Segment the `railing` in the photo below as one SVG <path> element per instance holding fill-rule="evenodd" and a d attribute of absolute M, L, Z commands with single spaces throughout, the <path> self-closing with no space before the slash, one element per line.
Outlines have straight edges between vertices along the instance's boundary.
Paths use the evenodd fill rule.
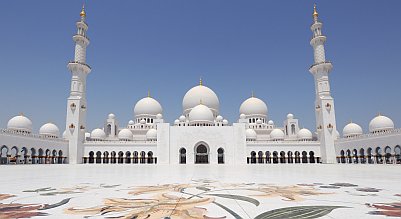
<path fill-rule="evenodd" d="M 156 145 L 157 143 L 157 141 L 153 141 L 139 140 L 126 141 L 122 140 L 106 140 L 102 141 L 92 140 L 88 140 L 84 142 L 86 143 L 84 144 L 98 145 L 102 145 L 119 144 L 124 145 L 141 144 L 145 144 Z"/>
<path fill-rule="evenodd" d="M 335 140 L 338 142 L 345 142 L 355 140 L 364 139 L 362 138 L 378 137 L 392 135 L 396 135 L 401 134 L 401 128 L 397 129 L 393 129 L 380 132 L 373 133 L 369 133 L 355 136 L 346 138 L 342 138 Z"/>
<path fill-rule="evenodd" d="M 322 61 L 324 62 L 315 63 L 310 66 L 310 68 L 314 68 L 312 67 L 322 64 L 331 64 L 331 61 Z"/>
<path fill-rule="evenodd" d="M 82 62 L 76 61 L 71 61 L 68 63 L 73 64 L 80 64 L 85 66 L 89 68 L 90 69 L 92 68 L 87 64 Z"/>
<path fill-rule="evenodd" d="M 83 157 L 83 163 L 86 164 L 157 164 L 157 157 L 120 157 L 116 156 L 112 157 L 99 157 L 93 156 L 95 157 Z"/>
<path fill-rule="evenodd" d="M 306 141 L 292 140 L 284 140 L 279 141 L 271 140 L 264 140 L 248 141 L 247 139 L 246 144 L 248 145 L 252 145 L 267 144 L 284 145 L 308 145 L 315 146 L 320 145 L 320 143 L 319 141 L 311 140 Z"/>
<path fill-rule="evenodd" d="M 0 134 L 12 136 L 16 136 L 27 137 L 39 139 L 51 141 L 63 142 L 67 142 L 67 140 L 60 138 L 52 138 L 37 134 L 35 134 L 23 132 L 7 129 L 0 129 Z"/>

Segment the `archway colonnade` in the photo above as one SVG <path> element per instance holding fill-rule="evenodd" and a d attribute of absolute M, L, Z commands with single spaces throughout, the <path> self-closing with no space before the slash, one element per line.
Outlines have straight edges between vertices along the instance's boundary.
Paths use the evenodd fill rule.
<path fill-rule="evenodd" d="M 257 152 L 254 151 L 250 152 L 250 156 L 247 157 L 247 164 L 274 164 L 297 163 L 320 163 L 320 157 L 316 157 L 314 151 L 308 151 L 310 152 L 304 151 L 289 151 L 287 152 L 283 151 L 277 152 L 279 151 L 264 151 L 266 152 L 261 151 Z"/>
<path fill-rule="evenodd" d="M 122 152 L 124 151 L 110 151 L 112 152 L 106 151 L 90 151 L 88 157 L 83 157 L 83 163 L 94 164 L 157 164 L 157 157 L 154 157 L 154 155 L 152 151 L 144 152 L 146 151 L 139 151 L 141 152 L 136 151 L 132 152 L 128 151 Z"/>
<path fill-rule="evenodd" d="M 45 148 L 38 148 L 20 147 L 14 146 L 10 147 L 6 145 L 2 145 L 0 148 L 0 164 L 4 165 L 11 164 L 62 164 L 66 163 L 66 158 L 62 150 L 51 149 Z"/>
<path fill-rule="evenodd" d="M 401 145 L 397 145 L 393 147 L 388 146 L 382 147 L 375 147 L 361 148 L 345 149 L 340 151 L 340 156 L 337 156 L 337 163 L 369 164 L 401 164 Z"/>

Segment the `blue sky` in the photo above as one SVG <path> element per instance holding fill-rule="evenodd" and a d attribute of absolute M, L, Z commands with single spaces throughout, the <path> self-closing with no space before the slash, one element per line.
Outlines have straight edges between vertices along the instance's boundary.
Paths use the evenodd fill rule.
<path fill-rule="evenodd" d="M 313 60 L 313 53 L 309 42 L 311 35 L 310 29 L 313 1 L 217 0 L 170 0 L 112 1 L 86 1 L 88 32 L 91 41 L 87 53 L 87 62 L 93 67 L 87 83 L 88 110 L 88 129 L 101 127 L 108 113 L 115 113 L 121 125 L 125 125 L 133 116 L 133 105 L 141 98 L 146 96 L 148 90 L 163 106 L 165 119 L 171 122 L 182 113 L 181 101 L 187 90 L 198 84 L 199 77 L 203 78 L 205 84 L 216 92 L 221 102 L 220 113 L 231 122 L 237 121 L 239 105 L 253 92 L 268 104 L 270 118 L 280 125 L 289 111 L 299 118 L 301 126 L 314 130 L 315 125 L 314 108 L 314 85 L 312 75 L 307 71 Z M 333 62 L 334 68 L 331 74 L 331 86 L 336 108 L 339 132 L 350 119 L 359 124 L 367 131 L 369 121 L 379 112 L 392 118 L 397 126 L 401 126 L 401 64 L 401 41 L 400 14 L 401 0 L 325 1 L 317 1 L 320 18 L 324 24 L 323 30 L 328 39 L 326 45 L 326 57 Z M 63 131 L 65 124 L 66 100 L 68 96 L 71 76 L 66 67 L 67 62 L 73 58 L 74 46 L 71 36 L 76 32 L 75 23 L 78 19 L 82 1 L 71 0 L 57 1 L 52 0 L 30 1 L 14 0 L 0 2 L 0 18 L 2 27 L 0 57 L 2 61 L 0 94 L 1 100 L 0 127 L 6 127 L 8 119 L 22 112 L 33 120 L 35 131 L 45 122 L 55 122 Z"/>

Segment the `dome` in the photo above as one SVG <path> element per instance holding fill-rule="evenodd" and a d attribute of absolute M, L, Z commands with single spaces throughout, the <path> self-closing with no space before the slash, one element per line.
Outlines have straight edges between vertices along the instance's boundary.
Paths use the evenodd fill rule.
<path fill-rule="evenodd" d="M 157 140 L 157 130 L 155 129 L 149 129 L 146 134 L 146 136 L 147 140 Z"/>
<path fill-rule="evenodd" d="M 94 129 L 91 133 L 91 139 L 98 140 L 103 140 L 107 137 L 106 136 L 105 132 L 101 129 L 97 128 L 98 129 Z"/>
<path fill-rule="evenodd" d="M 141 124 L 145 124 L 146 122 L 146 120 L 145 119 L 141 119 L 140 122 Z"/>
<path fill-rule="evenodd" d="M 186 117 L 182 115 L 179 117 L 179 121 L 184 122 L 185 122 L 186 118 Z"/>
<path fill-rule="evenodd" d="M 252 98 L 249 98 L 242 103 L 240 107 L 240 114 L 244 114 L 247 116 L 258 115 L 267 116 L 268 110 L 267 105 L 263 101 L 258 98 L 254 97 L 250 97 Z"/>
<path fill-rule="evenodd" d="M 268 123 L 268 125 L 274 125 L 274 121 L 273 120 L 269 120 Z"/>
<path fill-rule="evenodd" d="M 51 123 L 47 123 L 42 126 L 41 127 L 38 134 L 46 136 L 59 137 L 60 133 L 60 132 L 58 128 L 55 124 Z"/>
<path fill-rule="evenodd" d="M 201 85 L 197 85 L 199 86 L 194 87 L 187 92 L 184 97 L 182 102 L 183 108 L 184 113 L 188 113 L 185 111 L 188 111 L 198 106 L 200 101 L 206 106 L 211 109 L 217 114 L 218 114 L 219 110 L 219 100 L 215 92 L 209 88 L 205 86 Z"/>
<path fill-rule="evenodd" d="M 30 119 L 22 115 L 18 115 L 20 116 L 16 116 L 9 120 L 7 125 L 7 129 L 15 130 L 19 131 L 32 132 L 32 123 Z"/>
<path fill-rule="evenodd" d="M 176 119 L 174 122 L 175 125 L 178 125 L 180 122 L 180 120 Z"/>
<path fill-rule="evenodd" d="M 240 114 L 240 119 L 246 119 L 246 115 L 244 114 Z"/>
<path fill-rule="evenodd" d="M 137 118 L 137 116 L 146 115 L 156 116 L 158 114 L 162 114 L 163 111 L 161 106 L 160 103 L 151 97 L 145 97 L 137 102 L 134 108 L 134 114 Z"/>
<path fill-rule="evenodd" d="M 228 125 L 228 120 L 224 119 L 223 121 L 223 125 Z"/>
<path fill-rule="evenodd" d="M 115 119 L 115 115 L 112 113 L 111 113 L 108 115 L 108 119 Z"/>
<path fill-rule="evenodd" d="M 159 114 L 156 115 L 156 118 L 159 119 L 163 119 L 163 115 L 159 113 Z"/>
<path fill-rule="evenodd" d="M 208 122 L 213 122 L 214 120 L 213 112 L 205 105 L 201 104 L 199 105 L 198 105 L 191 110 L 189 114 L 189 121 L 192 122 L 203 122 L 207 121 Z"/>
<path fill-rule="evenodd" d="M 216 121 L 221 122 L 223 119 L 224 118 L 220 115 L 216 117 Z"/>
<path fill-rule="evenodd" d="M 369 124 L 369 131 L 372 132 L 383 131 L 391 129 L 394 129 L 394 125 L 393 121 L 389 118 L 385 116 L 379 115 L 378 116 L 371 120 L 371 121 Z"/>
<path fill-rule="evenodd" d="M 134 125 L 136 123 L 132 120 L 131 119 L 128 123 L 128 125 Z"/>
<path fill-rule="evenodd" d="M 121 140 L 133 140 L 133 133 L 128 129 L 124 129 L 120 130 L 118 134 L 118 138 Z"/>
<path fill-rule="evenodd" d="M 297 138 L 300 140 L 312 140 L 313 136 L 312 132 L 310 130 L 303 128 L 304 129 L 300 129 L 297 134 Z"/>
<path fill-rule="evenodd" d="M 270 134 L 270 138 L 273 140 L 280 140 L 284 139 L 284 132 L 280 129 L 273 129 L 271 133 Z"/>
<path fill-rule="evenodd" d="M 290 113 L 288 114 L 287 115 L 287 119 L 293 119 L 294 117 L 294 115 Z"/>
<path fill-rule="evenodd" d="M 343 136 L 345 137 L 349 137 L 358 135 L 362 135 L 363 134 L 363 130 L 362 130 L 361 126 L 358 125 L 358 124 L 350 122 L 350 123 L 345 126 L 343 130 Z"/>
<path fill-rule="evenodd" d="M 246 139 L 255 140 L 256 140 L 257 136 L 257 133 L 253 130 L 255 129 L 247 129 L 246 132 Z"/>
<path fill-rule="evenodd" d="M 62 135 L 62 138 L 65 139 L 67 138 L 67 131 L 65 130 Z"/>
<path fill-rule="evenodd" d="M 257 119 L 256 123 L 258 124 L 262 124 L 262 120 L 261 119 Z"/>

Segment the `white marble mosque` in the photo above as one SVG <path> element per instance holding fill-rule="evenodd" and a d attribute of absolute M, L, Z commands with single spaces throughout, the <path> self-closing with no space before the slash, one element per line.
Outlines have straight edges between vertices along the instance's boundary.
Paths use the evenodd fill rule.
<path fill-rule="evenodd" d="M 288 114 L 284 121 L 274 121 L 269 116 L 267 103 L 253 95 L 248 99 L 244 100 L 239 109 L 238 120 L 230 122 L 219 111 L 220 101 L 217 94 L 201 81 L 184 95 L 182 103 L 182 115 L 177 115 L 177 119 L 172 124 L 163 119 L 163 108 L 155 98 L 149 95 L 138 101 L 134 106 L 132 120 L 126 122 L 118 121 L 118 117 L 111 112 L 104 121 L 104 127 L 89 132 L 86 128 L 86 115 L 87 111 L 86 96 L 86 79 L 92 68 L 86 63 L 86 49 L 90 42 L 87 33 L 88 28 L 84 7 L 80 14 L 80 20 L 76 23 L 77 31 L 73 38 L 75 45 L 75 53 L 74 60 L 68 63 L 68 68 L 72 75 L 70 96 L 67 100 L 66 120 L 65 131 L 61 135 L 60 128 L 51 123 L 44 124 L 36 134 L 32 127 L 32 121 L 24 115 L 18 115 L 10 119 L 6 128 L 0 130 L 0 164 L 80 164 L 84 163 L 97 164 L 146 164 L 151 165 L 168 164 L 230 164 L 235 165 L 301 163 L 350 163 L 373 164 L 401 164 L 401 129 L 395 128 L 393 121 L 384 115 L 378 115 L 370 121 L 368 132 L 363 132 L 361 126 L 352 122 L 344 127 L 340 135 L 336 122 L 334 99 L 331 95 L 329 76 L 333 66 L 331 62 L 326 60 L 324 46 L 326 39 L 322 32 L 323 23 L 318 18 L 318 14 L 315 7 L 313 16 L 311 45 L 314 53 L 314 61 L 309 70 L 314 79 L 316 96 L 315 103 L 316 127 L 312 130 L 300 128 L 299 118 L 292 114 Z"/>

